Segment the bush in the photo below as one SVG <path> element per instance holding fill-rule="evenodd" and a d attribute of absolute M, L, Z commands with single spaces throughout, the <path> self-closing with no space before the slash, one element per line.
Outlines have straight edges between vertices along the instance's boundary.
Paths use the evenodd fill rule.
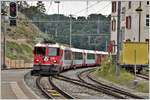
<path fill-rule="evenodd" d="M 116 75 L 115 70 L 116 66 L 115 68 L 116 65 L 113 63 L 112 58 L 113 57 L 109 56 L 96 71 L 96 73 L 95 71 L 96 76 L 101 77 L 105 79 L 121 85 L 128 86 L 126 87 L 133 88 L 134 86 L 134 89 L 140 92 L 143 92 L 148 93 L 149 83 L 147 82 L 141 82 L 141 81 L 136 85 L 133 84 L 134 76 L 135 75 L 133 75 L 129 72 L 126 70 L 122 68 L 121 67 L 119 75 Z"/>

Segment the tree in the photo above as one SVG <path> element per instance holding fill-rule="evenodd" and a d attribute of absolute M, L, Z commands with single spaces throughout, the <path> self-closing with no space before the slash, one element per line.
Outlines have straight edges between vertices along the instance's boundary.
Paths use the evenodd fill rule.
<path fill-rule="evenodd" d="M 37 4 L 37 8 L 39 12 L 44 13 L 45 13 L 46 10 L 43 2 L 42 1 L 38 1 Z"/>
<path fill-rule="evenodd" d="M 19 11 L 23 11 L 22 10 L 29 7 L 28 3 L 25 1 L 17 1 L 18 9 Z"/>
<path fill-rule="evenodd" d="M 79 16 L 77 19 L 80 21 L 85 21 L 87 19 L 83 16 Z"/>
<path fill-rule="evenodd" d="M 4 2 L 1 2 L 1 14 L 5 16 L 7 15 L 7 11 L 8 7 L 6 6 L 6 2 L 2 1 Z"/>

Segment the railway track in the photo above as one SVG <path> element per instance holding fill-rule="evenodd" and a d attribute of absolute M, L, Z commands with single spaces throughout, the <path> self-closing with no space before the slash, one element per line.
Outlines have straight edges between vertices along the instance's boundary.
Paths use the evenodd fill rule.
<path fill-rule="evenodd" d="M 124 99 L 124 97 L 119 95 L 115 93 L 111 93 L 111 91 L 106 91 L 103 89 L 98 88 L 90 84 L 88 84 L 82 81 L 77 79 L 73 79 L 62 75 L 57 75 L 59 76 L 54 76 L 56 79 L 68 82 L 72 83 L 76 85 L 77 85 L 88 88 L 89 89 L 102 93 L 115 97 L 115 98 Z"/>
<path fill-rule="evenodd" d="M 41 81 L 43 77 L 41 77 L 39 76 L 36 80 L 37 87 L 42 91 L 43 95 L 47 97 L 49 99 L 67 99 L 65 98 L 70 99 L 75 99 L 73 97 L 64 91 L 63 91 L 59 88 L 52 82 L 52 78 L 50 77 L 48 78 L 49 86 L 45 88 L 41 83 Z"/>
<path fill-rule="evenodd" d="M 105 91 L 113 95 L 114 94 L 118 95 L 124 98 L 130 98 L 128 97 L 139 99 L 143 99 L 145 98 L 136 95 L 122 90 L 108 85 L 101 83 L 94 79 L 90 77 L 90 75 L 89 74 L 94 70 L 86 70 L 84 71 L 79 74 L 78 73 L 78 78 L 85 83 L 94 87 Z M 85 77 L 86 77 L 92 81 L 92 83 L 90 83 L 86 81 L 85 82 Z M 83 76 L 81 75 L 86 74 L 86 75 L 83 79 Z"/>
<path fill-rule="evenodd" d="M 139 77 L 147 80 L 149 80 L 149 76 L 144 74 L 136 74 L 138 78 Z"/>

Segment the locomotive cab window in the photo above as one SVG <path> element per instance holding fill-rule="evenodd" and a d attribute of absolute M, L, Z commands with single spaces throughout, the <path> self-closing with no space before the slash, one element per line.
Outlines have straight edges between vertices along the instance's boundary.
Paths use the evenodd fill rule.
<path fill-rule="evenodd" d="M 50 48 L 52 47 L 48 48 L 48 56 L 58 56 L 59 54 L 59 48 Z"/>
<path fill-rule="evenodd" d="M 46 48 L 44 47 L 35 47 L 35 55 L 40 55 L 45 56 L 46 54 Z"/>

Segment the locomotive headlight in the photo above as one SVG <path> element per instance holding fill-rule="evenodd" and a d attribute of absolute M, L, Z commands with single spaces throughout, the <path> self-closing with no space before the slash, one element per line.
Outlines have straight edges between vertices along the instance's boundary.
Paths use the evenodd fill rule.
<path fill-rule="evenodd" d="M 36 59 L 37 62 L 40 60 Z"/>
<path fill-rule="evenodd" d="M 55 60 L 52 62 L 56 63 L 58 61 Z"/>
<path fill-rule="evenodd" d="M 45 56 L 44 61 L 48 61 L 48 57 L 46 57 Z"/>

